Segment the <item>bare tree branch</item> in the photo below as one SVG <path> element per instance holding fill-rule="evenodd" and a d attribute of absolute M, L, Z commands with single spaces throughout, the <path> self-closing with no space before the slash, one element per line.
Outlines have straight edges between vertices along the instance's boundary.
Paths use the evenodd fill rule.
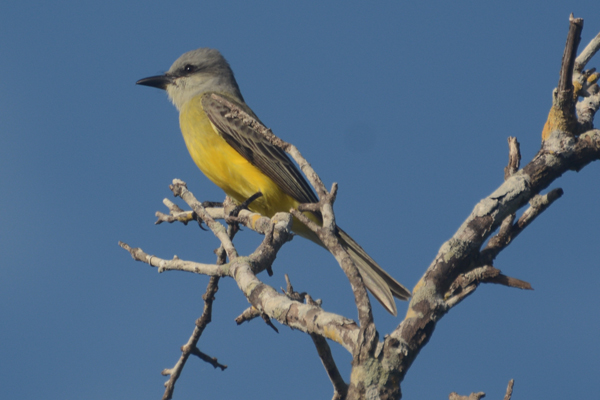
<path fill-rule="evenodd" d="M 286 294 L 287 297 L 291 299 L 297 301 L 303 301 L 303 300 L 307 294 L 308 293 L 304 292 L 300 293 L 295 291 L 293 287 L 289 278 L 288 274 L 284 275 L 286 282 L 286 289 L 281 288 L 282 292 Z"/>
<path fill-rule="evenodd" d="M 482 259 L 489 263 L 491 263 L 501 251 L 505 248 L 529 225 L 556 200 L 560 198 L 564 193 L 562 189 L 558 188 L 552 190 L 544 195 L 537 195 L 532 198 L 530 202 L 530 206 L 513 226 L 512 222 L 515 216 L 512 213 L 503 223 L 498 234 L 490 239 L 486 247 L 481 252 Z"/>
<path fill-rule="evenodd" d="M 279 333 L 278 329 L 274 326 L 269 317 L 265 314 L 260 314 L 260 315 L 265 323 L 277 333 Z"/>
<path fill-rule="evenodd" d="M 128 244 L 119 241 L 119 246 L 130 252 L 134 260 L 143 262 L 158 268 L 159 273 L 172 270 L 184 271 L 211 276 L 225 276 L 229 274 L 226 265 L 206 264 L 182 260 L 175 255 L 172 260 L 165 260 L 155 256 L 146 254 L 141 248 L 131 248 Z"/>
<path fill-rule="evenodd" d="M 203 353 L 197 348 L 197 344 L 206 326 L 211 321 L 212 303 L 214 299 L 214 295 L 218 289 L 219 277 L 211 277 L 205 294 L 203 297 L 205 303 L 203 314 L 196 322 L 194 330 L 187 343 L 181 349 L 182 353 L 179 359 L 173 368 L 163 370 L 162 375 L 169 375 L 169 379 L 165 384 L 165 390 L 162 400 L 171 400 L 174 390 L 175 384 L 179 377 L 190 355 L 193 354 L 210 363 L 216 368 L 219 367 L 223 370 L 228 367 L 218 363 L 216 358 L 211 358 Z"/>
<path fill-rule="evenodd" d="M 243 225 L 252 230 L 260 234 L 265 234 L 271 225 L 271 219 L 245 209 L 240 210 L 236 217 L 227 216 L 224 207 L 205 207 L 204 210 L 213 219 L 228 220 L 232 222 L 236 222 Z M 163 202 L 170 210 L 170 214 L 165 214 L 159 211 L 156 212 L 157 220 L 154 224 L 159 224 L 163 222 L 173 223 L 174 222 L 181 222 L 186 225 L 190 221 L 198 218 L 194 211 L 186 211 L 182 210 L 168 199 L 164 199 Z M 171 209 L 172 204 L 177 209 Z"/>
<path fill-rule="evenodd" d="M 247 257 L 238 257 L 234 247 L 230 251 L 237 256 L 227 264 L 218 267 L 229 276 L 233 277 L 250 303 L 259 313 L 275 319 L 284 325 L 309 333 L 315 333 L 339 343 L 352 353 L 355 349 L 359 334 L 359 329 L 355 322 L 341 316 L 326 312 L 317 307 L 292 301 L 272 288 L 258 280 L 256 274 L 268 268 L 274 260 L 281 246 L 291 239 L 292 235 L 290 231 L 291 217 L 288 213 L 279 213 L 271 218 L 272 229 L 271 234 L 266 236 L 255 252 Z M 222 238 L 220 231 L 225 228 L 208 216 L 192 193 L 187 190 L 183 181 L 174 180 L 177 185 L 174 189 L 207 224 L 217 237 Z M 233 245 L 227 236 L 223 241 L 223 245 Z M 217 274 L 215 269 L 210 272 Z M 151 263 L 156 262 L 151 258 Z"/>
<path fill-rule="evenodd" d="M 595 79 L 587 81 L 591 84 L 588 90 L 589 95 L 577 103 L 576 107 L 578 118 L 578 133 L 586 132 L 594 128 L 593 121 L 596 113 L 600 107 L 600 90 L 597 83 L 599 74 L 595 73 L 593 77 Z"/>
<path fill-rule="evenodd" d="M 580 18 L 575 19 L 571 13 L 569 20 L 569 31 L 563 56 L 558 85 L 559 96 L 573 90 L 572 80 L 573 82 L 573 73 L 577 49 L 581 39 L 580 35 L 583 27 L 583 20 Z"/>
<path fill-rule="evenodd" d="M 316 348 L 323 365 L 334 387 L 334 392 L 333 399 L 345 399 L 348 391 L 348 386 L 341 376 L 333 358 L 329 345 L 324 337 L 310 332 L 310 336 Z M 322 302 L 318 301 L 314 301 L 306 292 L 299 293 L 294 290 L 288 275 L 285 273 L 286 289 L 281 289 L 284 294 L 289 298 L 296 301 L 301 301 L 305 299 L 307 304 L 320 307 Z"/>
<path fill-rule="evenodd" d="M 505 167 L 504 172 L 504 179 L 506 180 L 515 173 L 517 172 L 520 166 L 521 156 L 520 149 L 520 145 L 516 138 L 517 137 L 508 137 L 509 149 L 509 159 L 507 167 Z"/>
<path fill-rule="evenodd" d="M 247 258 L 242 258 L 231 263 L 232 274 L 249 301 L 259 312 L 277 320 L 284 325 L 309 333 L 315 333 L 333 340 L 339 343 L 352 353 L 359 334 L 359 329 L 355 322 L 341 316 L 327 312 L 318 307 L 300 303 L 289 299 L 283 294 L 278 293 L 271 287 L 262 283 L 257 279 Z"/>
<path fill-rule="evenodd" d="M 333 206 L 337 193 L 337 184 L 334 183 L 330 192 L 327 192 L 323 194 L 318 204 L 323 216 L 323 226 L 321 227 L 314 223 L 298 210 L 291 210 L 292 215 L 301 221 L 317 234 L 319 238 L 336 259 L 349 280 L 352 288 L 355 299 L 355 303 L 358 310 L 360 326 L 367 327 L 373 323 L 373 316 L 371 311 L 371 307 L 367 292 L 361 276 L 348 253 L 342 246 L 336 233 L 336 229 L 335 218 L 333 212 Z M 300 205 L 299 210 L 307 209 L 308 205 Z"/>
<path fill-rule="evenodd" d="M 235 319 L 236 324 L 239 325 L 243 323 L 244 322 L 249 321 L 261 315 L 259 311 L 252 306 L 250 306 L 245 310 L 237 317 Z"/>
<path fill-rule="evenodd" d="M 452 392 L 449 396 L 449 400 L 478 400 L 486 396 L 484 392 L 472 393 L 468 396 L 463 396 L 459 395 L 455 392 Z"/>
<path fill-rule="evenodd" d="M 200 218 L 210 227 L 211 231 L 215 234 L 222 244 L 230 260 L 234 260 L 238 256 L 234 246 L 230 239 L 224 226 L 216 221 L 207 213 L 202 205 L 187 188 L 187 185 L 182 181 L 178 179 L 174 179 L 170 188 L 175 196 L 180 197 L 189 205 L 196 214 Z"/>
<path fill-rule="evenodd" d="M 574 137 L 577 124 L 576 123 L 575 105 L 576 93 L 574 97 L 573 76 L 573 69 L 583 23 L 583 19 L 576 19 L 571 15 L 569 20 L 570 25 L 562 61 L 559 80 L 557 89 L 553 92 L 553 103 L 542 133 L 542 141 L 546 141 L 553 132 L 560 132 Z"/>
<path fill-rule="evenodd" d="M 515 380 L 511 379 L 508 384 L 505 396 L 504 395 L 504 400 L 511 400 L 512 395 L 513 391 L 514 381 Z"/>
<path fill-rule="evenodd" d="M 219 368 L 223 371 L 228 367 L 219 363 L 217 358 L 208 356 L 197 348 L 197 344 L 205 328 L 212 321 L 212 305 L 215 299 L 215 295 L 218 290 L 219 276 L 212 276 L 209 281 L 205 294 L 203 295 L 204 307 L 201 317 L 196 320 L 194 330 L 187 343 L 181 349 L 182 353 L 179 360 L 173 368 L 163 370 L 161 374 L 170 376 L 168 381 L 165 384 L 165 391 L 163 395 L 163 400 L 171 400 L 175 385 L 190 355 L 195 355 L 204 361 L 211 364 L 215 368 Z M 226 261 L 226 253 L 223 245 L 216 250 L 217 258 L 217 266 L 222 266 Z M 232 240 L 237 231 L 234 227 L 230 225 L 227 232 L 229 239 Z M 176 211 L 175 206 L 169 208 Z"/>
<path fill-rule="evenodd" d="M 574 67 L 574 71 L 581 73 L 588 63 L 600 48 L 600 33 L 598 33 L 582 51 L 575 61 Z"/>
<path fill-rule="evenodd" d="M 504 180 L 507 180 L 517 172 L 520 166 L 521 157 L 520 150 L 520 145 L 516 138 L 517 137 L 508 137 L 509 151 L 509 159 L 507 167 L 504 170 Z M 517 215 L 514 212 L 503 219 L 498 234 L 489 240 L 488 246 L 492 245 L 493 247 L 506 246 L 510 241 L 509 236 L 513 228 L 512 224 Z M 492 258 L 489 260 L 490 264 L 493 260 Z"/>
<path fill-rule="evenodd" d="M 413 290 L 413 297 L 406 317 L 391 335 L 386 338 L 383 348 L 384 357 L 392 365 L 397 365 L 398 381 L 402 381 L 403 377 L 422 347 L 429 341 L 437 322 L 448 310 L 449 305 L 443 298 L 457 277 L 486 264 L 486 257 L 481 257 L 480 248 L 491 234 L 502 225 L 506 218 L 517 211 L 564 173 L 570 170 L 578 171 L 591 162 L 600 159 L 600 131 L 589 131 L 575 138 L 572 131 L 557 128 L 552 130 L 545 140 L 542 148 L 529 164 L 509 178 L 489 196 L 480 201 L 450 240 L 443 244 L 433 262 Z M 528 216 L 520 219 L 523 228 L 545 208 L 533 206 L 531 212 L 525 212 Z M 565 49 L 566 60 L 562 65 L 569 65 L 568 58 L 572 56 L 576 47 L 576 40 L 568 39 L 567 45 L 571 50 Z M 581 24 L 572 19 L 569 38 L 579 35 Z M 565 75 L 561 74 L 561 84 L 565 90 Z M 560 191 L 555 191 L 551 197 L 560 197 Z M 552 201 L 548 197 L 548 205 Z M 394 371 L 387 371 L 393 375 Z M 553 103 L 555 109 L 558 105 Z"/>
<path fill-rule="evenodd" d="M 461 302 L 467 297 L 474 292 L 480 283 L 490 283 L 499 284 L 510 287 L 528 290 L 533 290 L 529 283 L 515 278 L 509 277 L 501 273 L 501 271 L 489 265 L 476 268 L 468 272 L 457 277 L 450 287 L 445 297 L 446 304 L 449 309 L 455 306 Z"/>
<path fill-rule="evenodd" d="M 507 276 L 503 274 L 499 273 L 498 275 L 487 278 L 480 281 L 483 283 L 491 283 L 503 285 L 509 287 L 516 288 L 524 290 L 533 290 L 531 284 L 525 281 L 515 278 Z"/>
<path fill-rule="evenodd" d="M 323 365 L 334 387 L 334 399 L 345 399 L 348 391 L 348 386 L 341 376 L 333 358 L 330 347 L 325 338 L 319 335 L 312 333 L 310 336 L 314 343 Z"/>
<path fill-rule="evenodd" d="M 191 353 L 191 354 L 196 356 L 202 360 L 212 365 L 215 369 L 220 368 L 223 372 L 227 367 L 227 365 L 224 365 L 219 363 L 217 358 L 213 357 L 211 357 L 201 351 L 196 347 L 193 347 Z"/>

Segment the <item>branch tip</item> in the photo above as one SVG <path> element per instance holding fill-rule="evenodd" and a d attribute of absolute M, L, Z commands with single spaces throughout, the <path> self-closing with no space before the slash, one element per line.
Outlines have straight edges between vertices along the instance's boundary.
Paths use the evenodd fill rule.
<path fill-rule="evenodd" d="M 506 180 L 515 173 L 517 172 L 520 166 L 521 157 L 520 150 L 520 145 L 516 137 L 508 137 L 509 153 L 509 159 L 507 167 L 505 167 L 504 172 L 504 179 Z"/>
<path fill-rule="evenodd" d="M 251 305 L 250 307 L 243 311 L 239 316 L 235 318 L 236 325 L 240 325 L 244 322 L 249 321 L 259 316 L 260 316 L 260 312 L 255 308 Z"/>
<path fill-rule="evenodd" d="M 514 383 L 514 379 L 511 379 L 508 384 L 506 391 L 506 393 L 503 400 L 511 400 L 512 395 L 513 391 Z"/>
<path fill-rule="evenodd" d="M 279 333 L 278 329 L 275 327 L 271 320 L 269 316 L 263 313 L 260 314 L 264 322 L 270 327 L 277 333 Z"/>

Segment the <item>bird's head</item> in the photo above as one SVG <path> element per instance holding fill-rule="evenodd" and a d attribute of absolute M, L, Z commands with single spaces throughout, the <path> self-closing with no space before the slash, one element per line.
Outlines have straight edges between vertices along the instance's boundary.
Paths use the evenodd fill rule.
<path fill-rule="evenodd" d="M 166 90 L 171 101 L 179 111 L 188 100 L 207 92 L 214 92 L 230 95 L 244 102 L 242 96 L 231 69 L 228 63 L 218 50 L 207 48 L 202 48 L 185 53 L 179 57 L 165 74 L 137 80 L 136 84 L 154 87 Z"/>

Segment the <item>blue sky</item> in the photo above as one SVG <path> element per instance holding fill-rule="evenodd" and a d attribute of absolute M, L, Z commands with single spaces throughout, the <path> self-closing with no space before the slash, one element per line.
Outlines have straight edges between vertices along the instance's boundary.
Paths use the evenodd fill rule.
<path fill-rule="evenodd" d="M 181 53 L 200 47 L 219 48 L 232 65 L 247 103 L 277 135 L 296 144 L 328 185 L 338 181 L 337 221 L 383 266 L 409 288 L 415 285 L 443 243 L 452 235 L 477 202 L 501 184 L 508 155 L 506 137 L 518 136 L 524 164 L 539 150 L 541 132 L 557 79 L 571 11 L 585 20 L 582 45 L 600 31 L 597 1 L 465 2 L 303 2 L 181 1 L 175 2 L 5 1 L 0 8 L 0 135 L 0 257 L 4 263 L 0 284 L 0 379 L 6 399 L 160 399 L 163 391 L 161 369 L 173 366 L 200 313 L 207 277 L 175 272 L 161 274 L 134 260 L 116 244 L 119 239 L 161 257 L 212 262 L 216 238 L 194 226 L 152 225 L 173 178 L 183 179 L 200 200 L 222 200 L 223 194 L 200 174 L 188 155 L 179 131 L 177 114 L 164 92 L 134 85 L 137 79 L 164 72 Z M 496 259 L 496 268 L 533 284 L 534 292 L 485 285 L 444 318 L 403 382 L 404 398 L 446 398 L 449 392 L 485 391 L 489 398 L 502 398 L 508 379 L 515 379 L 515 398 L 591 398 L 598 394 L 600 369 L 599 311 L 600 165 L 594 163 L 578 173 L 567 173 L 551 187 L 563 187 L 565 194 Z M 237 327 L 233 320 L 248 304 L 231 279 L 221 282 L 211 324 L 200 341 L 200 348 L 230 367 L 224 372 L 191 358 L 176 386 L 175 398 L 330 398 L 332 390 L 309 337 L 281 326 L 279 335 L 257 320 Z M 296 289 L 323 299 L 325 308 L 355 318 L 350 286 L 331 256 L 300 237 L 285 247 L 274 265 L 274 277 L 259 276 L 277 289 L 284 284 L 283 274 L 288 272 Z M 374 311 L 380 335 L 390 332 L 399 322 L 376 304 Z M 261 238 L 246 230 L 237 242 L 241 252 L 249 252 Z M 350 355 L 332 344 L 341 371 L 348 379 Z M 598 55 L 590 66 L 600 66 Z M 400 315 L 407 305 L 398 303 Z"/>

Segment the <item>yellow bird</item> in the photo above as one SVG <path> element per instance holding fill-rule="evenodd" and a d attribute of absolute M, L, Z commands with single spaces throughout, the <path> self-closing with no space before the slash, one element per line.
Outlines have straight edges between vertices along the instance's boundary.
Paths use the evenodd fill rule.
<path fill-rule="evenodd" d="M 258 120 L 254 113 L 245 103 L 229 64 L 217 49 L 201 48 L 186 53 L 176 60 L 164 75 L 150 77 L 139 80 L 137 84 L 159 88 L 167 91 L 169 97 L 180 113 L 180 127 L 190 155 L 201 171 L 235 201 L 242 203 L 258 192 L 263 194 L 249 205 L 250 210 L 269 217 L 278 212 L 286 212 L 302 203 L 312 203 L 318 201 L 313 191 L 296 166 L 283 151 L 269 143 L 249 127 L 230 117 L 227 108 L 212 98 L 211 94 L 215 93 L 227 99 Z M 340 241 L 355 263 L 366 286 L 380 303 L 393 315 L 398 314 L 393 297 L 405 300 L 410 297 L 410 292 L 379 266 L 351 237 L 338 228 Z M 296 233 L 322 246 L 317 236 L 298 220 L 294 219 L 292 229 Z M 322 222 L 320 214 L 304 212 L 310 219 L 318 223 Z"/>

